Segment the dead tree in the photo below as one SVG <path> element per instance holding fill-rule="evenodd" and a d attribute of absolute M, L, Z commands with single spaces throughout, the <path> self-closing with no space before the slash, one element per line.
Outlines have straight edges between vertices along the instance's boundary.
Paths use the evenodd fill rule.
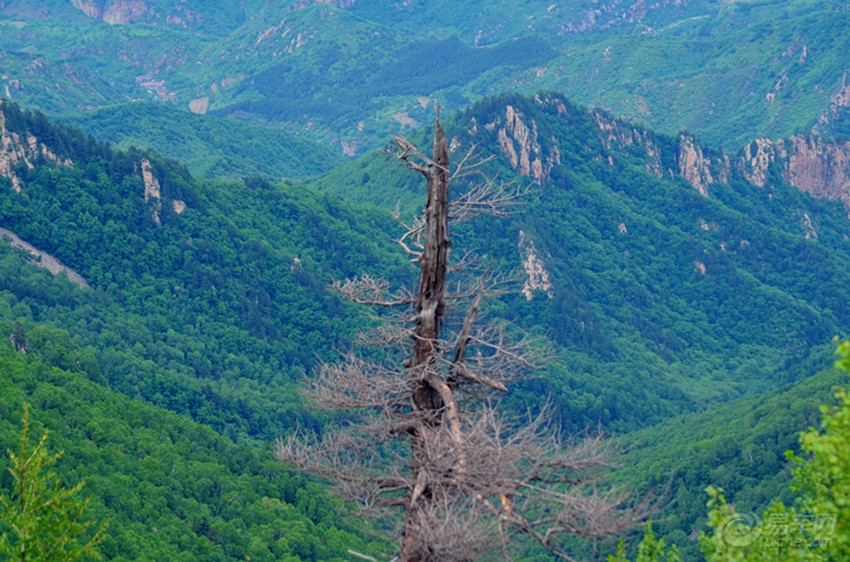
<path fill-rule="evenodd" d="M 367 508 L 400 509 L 405 514 L 401 535 L 401 562 L 471 560 L 483 552 L 500 549 L 506 556 L 514 535 L 525 534 L 562 559 L 570 559 L 562 540 L 563 536 L 601 537 L 634 525 L 640 510 L 624 508 L 625 496 L 616 490 L 599 487 L 600 477 L 612 462 L 612 450 L 599 436 L 565 443 L 556 432 L 548 431 L 542 415 L 508 421 L 492 408 L 493 395 L 507 391 L 506 383 L 530 367 L 527 342 L 510 343 L 509 325 L 477 324 L 482 298 L 500 289 L 505 279 L 488 268 L 471 282 L 449 282 L 450 273 L 473 267 L 470 255 L 451 263 L 449 225 L 483 213 L 501 215 L 522 194 L 524 189 L 485 180 L 454 200 L 449 200 L 449 186 L 455 179 L 479 173 L 482 161 L 473 163 L 473 148 L 450 170 L 448 143 L 437 113 L 432 156 L 426 156 L 403 137 L 395 137 L 394 157 L 427 180 L 427 199 L 423 217 L 410 224 L 398 243 L 419 267 L 418 290 L 391 293 L 387 282 L 366 276 L 334 285 L 344 296 L 358 303 L 402 309 L 393 321 L 385 322 L 370 342 L 382 345 L 384 359 L 375 363 L 354 352 L 337 364 L 324 365 L 310 383 L 309 396 L 318 407 L 349 412 L 349 424 L 316 438 L 299 435 L 277 442 L 278 457 L 334 480 L 342 494 Z M 465 314 L 451 311 L 466 302 Z"/>

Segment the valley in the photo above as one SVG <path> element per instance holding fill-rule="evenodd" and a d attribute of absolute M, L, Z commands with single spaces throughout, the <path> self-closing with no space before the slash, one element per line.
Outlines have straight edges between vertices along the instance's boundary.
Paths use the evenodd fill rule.
<path fill-rule="evenodd" d="M 0 275 L 1 449 L 13 449 L 25 401 L 38 427 L 50 429 L 63 479 L 86 481 L 92 519 L 111 521 L 100 552 L 109 560 L 350 560 L 353 552 L 390 560 L 399 534 L 387 520 L 364 522 L 355 507 L 333 497 L 326 482 L 273 459 L 274 440 L 304 430 L 320 433 L 346 417 L 306 406 L 304 381 L 346 353 L 361 328 L 380 325 L 385 313 L 352 304 L 330 289 L 334 282 L 366 275 L 413 288 L 419 270 L 395 243 L 426 201 L 422 179 L 392 162 L 384 148 L 397 133 L 421 147 L 431 142 L 437 100 L 453 160 L 474 146 L 484 176 L 530 192 L 506 218 L 479 217 L 453 230 L 452 255 L 489 255 L 492 269 L 514 278 L 510 290 L 486 303 L 486 316 L 534 338 L 548 360 L 499 400 L 505 412 L 537 412 L 548 405 L 554 425 L 566 436 L 597 429 L 618 439 L 625 452 L 612 480 L 628 489 L 665 498 L 654 527 L 689 560 L 703 559 L 695 535 L 705 528 L 705 487 L 719 484 L 739 508 L 758 513 L 777 498 L 790 503 L 788 449 L 799 450 L 797 434 L 818 422 L 818 407 L 847 376 L 833 368 L 835 341 L 850 333 L 850 147 L 847 42 L 850 11 L 840 2 L 657 2 L 484 2 L 480 8 L 414 3 L 113 0 L 0 1 Z M 574 547 L 583 559 L 606 559 L 619 537 Z M 520 541 L 521 560 L 551 560 L 542 550 Z M 471 176 L 452 182 L 453 194 L 476 187 Z"/>

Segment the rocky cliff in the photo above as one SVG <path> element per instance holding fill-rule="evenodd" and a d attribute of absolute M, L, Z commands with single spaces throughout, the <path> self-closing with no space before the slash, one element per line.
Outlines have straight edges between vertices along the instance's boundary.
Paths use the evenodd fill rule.
<path fill-rule="evenodd" d="M 770 167 L 777 164 L 780 168 L 783 178 L 793 186 L 809 193 L 816 197 L 841 200 L 850 208 L 850 142 L 828 142 L 816 134 L 794 135 L 786 140 L 771 141 L 766 139 L 757 139 L 745 147 L 744 151 L 737 161 L 737 166 L 750 182 L 756 185 L 763 186 L 767 183 Z"/>
<path fill-rule="evenodd" d="M 500 116 L 484 125 L 484 129 L 491 132 L 496 131 L 499 147 L 508 160 L 513 169 L 523 175 L 531 177 L 539 183 L 547 183 L 553 165 L 560 164 L 560 154 L 554 137 L 551 148 L 547 153 L 542 150 L 536 122 L 532 119 L 525 118 L 510 104 L 505 106 L 504 117 Z M 472 125 L 477 131 L 477 122 Z"/>
<path fill-rule="evenodd" d="M 16 168 L 21 164 L 32 170 L 35 162 L 45 160 L 55 165 L 72 166 L 72 162 L 68 159 L 62 159 L 57 156 L 43 143 L 29 132 L 24 135 L 9 131 L 6 125 L 5 102 L 0 98 L 0 177 L 4 177 L 10 180 L 15 191 L 20 192 L 22 184 L 16 172 Z"/>
<path fill-rule="evenodd" d="M 677 165 L 665 167 L 658 134 L 636 126 L 602 111 L 584 109 L 597 128 L 599 140 L 604 150 L 591 156 L 598 161 L 606 161 L 613 166 L 616 154 L 625 152 L 642 158 L 647 171 L 658 177 L 679 175 L 703 195 L 708 197 L 710 184 L 727 182 L 732 168 L 729 157 L 718 153 L 708 155 L 692 136 L 682 134 L 678 136 L 674 153 L 669 155 Z M 506 104 L 503 113 L 482 126 L 486 131 L 496 134 L 499 148 L 513 169 L 543 185 L 548 182 L 553 167 L 561 163 L 561 150 L 555 137 L 542 139 L 538 125 L 533 116 L 527 116 L 510 104 Z M 570 111 L 560 96 L 535 96 L 535 104 L 556 111 L 559 119 L 571 120 Z M 478 123 L 473 122 L 470 134 L 478 134 Z"/>

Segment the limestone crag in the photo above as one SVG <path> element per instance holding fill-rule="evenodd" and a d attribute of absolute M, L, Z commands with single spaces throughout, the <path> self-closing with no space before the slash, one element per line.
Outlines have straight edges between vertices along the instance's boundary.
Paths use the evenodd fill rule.
<path fill-rule="evenodd" d="M 549 180 L 550 173 L 554 165 L 560 164 L 560 153 L 553 137 L 551 149 L 548 154 L 544 154 L 539 141 L 537 124 L 532 118 L 527 124 L 518 111 L 512 105 L 506 105 L 504 127 L 500 119 L 487 124 L 483 127 L 489 131 L 496 130 L 499 146 L 512 168 L 522 175 L 529 176 L 539 183 L 544 184 Z"/>
<path fill-rule="evenodd" d="M 768 171 L 768 167 L 773 158 L 774 146 L 768 139 L 756 139 L 744 148 L 743 155 L 738 161 L 737 166 L 750 183 L 762 187 L 765 185 Z"/>
<path fill-rule="evenodd" d="M 519 239 L 518 246 L 523 268 L 526 274 L 526 279 L 522 291 L 528 300 L 532 300 L 535 291 L 544 292 L 551 299 L 553 296 L 553 288 L 548 272 L 545 268 L 541 259 L 532 240 L 521 230 L 519 233 Z"/>
<path fill-rule="evenodd" d="M 102 17 L 103 21 L 113 25 L 117 24 L 124 25 L 131 23 L 140 17 L 147 11 L 148 7 L 143 0 L 119 0 L 108 5 L 104 10 Z"/>
<path fill-rule="evenodd" d="M 599 111 L 591 111 L 590 116 L 596 123 L 600 132 L 600 139 L 607 150 L 619 150 L 636 145 L 642 147 L 646 155 L 646 161 L 645 166 L 647 171 L 660 178 L 664 175 L 661 162 L 661 152 L 650 133 L 635 127 Z"/>
<path fill-rule="evenodd" d="M 727 183 L 731 165 L 727 156 L 713 161 L 704 155 L 701 147 L 695 144 L 693 138 L 685 135 L 679 135 L 679 152 L 677 160 L 679 165 L 679 174 L 704 196 L 709 196 L 708 187 L 712 184 L 718 182 Z M 716 179 L 712 172 L 712 168 L 715 169 Z"/>
<path fill-rule="evenodd" d="M 100 19 L 103 13 L 102 8 L 95 0 L 71 0 L 73 6 L 84 13 L 89 17 L 95 19 Z"/>
<path fill-rule="evenodd" d="M 144 185 L 144 197 L 146 202 L 153 200 L 153 204 L 152 215 L 154 220 L 157 224 L 161 224 L 160 213 L 162 208 L 161 195 L 161 187 L 158 179 L 154 176 L 150 162 L 146 158 L 140 162 L 141 175 Z"/>
<path fill-rule="evenodd" d="M 787 144 L 781 148 L 779 155 L 783 160 L 783 176 L 790 184 L 819 198 L 838 199 L 850 207 L 850 142 L 830 143 L 823 141 L 820 137 L 807 135 L 797 135 L 790 138 Z"/>
<path fill-rule="evenodd" d="M 36 162 L 46 161 L 58 166 L 73 166 L 71 159 L 62 159 L 55 154 L 43 143 L 30 133 L 23 138 L 19 134 L 9 131 L 6 126 L 6 120 L 4 110 L 4 102 L 0 99 L 0 176 L 9 178 L 15 191 L 20 192 L 23 186 L 22 182 L 15 172 L 15 168 L 21 163 L 31 170 Z"/>
<path fill-rule="evenodd" d="M 769 168 L 772 163 L 780 163 L 783 179 L 796 188 L 809 193 L 815 197 L 840 200 L 850 207 L 850 142 L 831 143 L 816 135 L 795 135 L 786 140 L 780 140 L 774 143 L 766 139 L 758 139 L 747 145 L 737 163 L 737 167 L 752 184 L 765 187 L 769 176 Z"/>
<path fill-rule="evenodd" d="M 177 3 L 169 13 L 162 13 L 155 5 L 144 0 L 71 0 L 72 5 L 92 19 L 100 20 L 111 25 L 127 25 L 143 20 L 149 23 L 164 23 L 188 28 L 190 24 L 197 24 L 203 21 L 202 16 L 195 12 L 190 12 L 185 6 L 184 2 Z"/>
<path fill-rule="evenodd" d="M 591 110 L 590 115 L 599 128 L 600 138 L 606 151 L 628 151 L 634 154 L 634 147 L 641 147 L 644 155 L 644 165 L 647 171 L 661 179 L 665 172 L 673 176 L 676 172 L 704 196 L 709 196 L 709 186 L 714 183 L 727 183 L 731 170 L 731 163 L 728 157 L 720 156 L 713 158 L 706 154 L 690 135 L 680 134 L 678 138 L 678 150 L 675 157 L 679 170 L 664 169 L 662 162 L 662 153 L 654 133 L 637 127 L 599 111 Z M 613 165 L 613 157 L 609 154 L 608 159 Z"/>
<path fill-rule="evenodd" d="M 116 0 L 112 1 L 96 0 L 71 0 L 73 6 L 81 11 L 91 18 L 100 20 L 113 25 L 117 24 L 124 25 L 131 23 L 136 20 L 148 11 L 149 7 L 144 0 Z"/>

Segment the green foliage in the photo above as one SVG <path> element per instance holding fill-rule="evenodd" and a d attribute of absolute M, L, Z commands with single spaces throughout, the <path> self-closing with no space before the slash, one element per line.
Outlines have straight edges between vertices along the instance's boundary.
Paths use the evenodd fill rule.
<path fill-rule="evenodd" d="M 33 448 L 29 436 L 29 407 L 25 403 L 19 454 L 9 451 L 10 464 L 9 471 L 12 476 L 11 494 L 0 496 L 3 510 L 0 514 L 0 522 L 13 530 L 11 543 L 5 533 L 0 538 L 0 554 L 22 562 L 69 562 L 84 558 L 101 558 L 96 547 L 103 541 L 106 522 L 94 534 L 87 530 L 93 523 L 84 519 L 84 514 L 92 498 L 81 501 L 74 497 L 83 486 L 82 482 L 67 490 L 60 484 L 58 474 L 49 470 L 62 454 L 49 455 L 46 448 L 47 430 Z"/>
<path fill-rule="evenodd" d="M 845 214 L 840 205 L 811 199 L 778 180 L 769 190 L 754 187 L 733 173 L 729 185 L 715 184 L 708 199 L 678 179 L 659 178 L 646 171 L 647 156 L 634 146 L 605 146 L 592 115 L 561 97 L 541 95 L 536 100 L 514 96 L 490 99 L 449 121 L 451 137 L 479 143 L 483 155 L 499 153 L 498 131 L 482 127 L 472 136 L 471 119 L 482 125 L 504 119 L 507 104 L 537 129 L 543 155 L 559 145 L 561 163 L 552 167 L 547 185 L 508 222 L 481 220 L 465 227 L 464 248 L 496 254 L 498 269 L 513 269 L 523 259 L 517 247 L 520 231 L 533 242 L 553 282 L 552 294 L 506 296 L 494 307 L 497 314 L 559 344 L 558 358 L 541 379 L 526 382 L 509 397 L 517 407 L 541 406 L 541 396 L 553 394 L 560 423 L 570 431 L 597 424 L 623 432 L 708 404 L 775 388 L 826 366 L 818 345 L 846 328 L 850 255 L 843 239 Z M 386 211 L 355 209 L 299 186 L 275 186 L 258 178 L 217 184 L 195 180 L 180 166 L 146 151 L 118 152 L 68 129 L 52 127 L 42 115 L 8 110 L 7 126 L 22 131 L 32 128 L 56 153 L 74 159 L 73 169 L 40 162 L 32 170 L 21 167 L 22 194 L 0 189 L 0 211 L 8 228 L 82 273 L 94 291 L 46 290 L 45 275 L 32 275 L 10 251 L 0 286 L 8 291 L 8 310 L 0 318 L 63 329 L 44 338 L 36 331 L 34 353 L 71 371 L 84 363 L 93 377 L 124 393 L 194 417 L 233 438 L 272 438 L 300 421 L 310 426 L 320 422 L 302 409 L 294 387 L 319 358 L 330 359 L 360 320 L 325 287 L 333 280 L 371 271 L 404 283 L 413 270 L 388 249 L 397 227 Z M 413 213 L 414 188 L 397 180 L 394 170 L 375 154 L 316 182 L 354 200 L 392 206 L 401 198 L 404 217 Z M 145 201 L 139 165 L 146 158 L 162 186 L 161 225 L 154 222 L 152 203 Z M 662 167 L 676 168 L 677 139 L 637 130 L 658 149 Z M 821 233 L 817 241 L 805 239 L 799 216 L 810 215 Z M 517 177 L 501 160 L 487 170 L 507 180 Z M 178 199 L 188 206 L 181 215 L 172 209 Z M 617 121 L 614 125 L 631 136 L 633 128 Z M 705 276 L 695 269 L 696 260 L 707 265 Z"/>
<path fill-rule="evenodd" d="M 652 523 L 650 520 L 644 527 L 644 536 L 638 545 L 637 552 L 634 562 L 683 562 L 674 544 L 668 551 L 664 538 L 656 538 L 652 528 Z M 629 562 L 630 559 L 627 557 L 625 544 L 622 540 L 618 545 L 616 555 L 608 555 L 608 562 Z"/>
<path fill-rule="evenodd" d="M 836 522 L 835 534 L 830 537 L 830 551 L 838 558 L 847 558 L 850 554 L 850 395 L 844 387 L 836 391 L 837 406 L 821 406 L 823 418 L 819 429 L 812 428 L 800 437 L 801 448 L 808 455 L 804 457 L 791 453 L 788 458 L 799 466 L 793 470 L 794 480 L 794 491 L 803 495 L 802 508 L 816 516 Z M 850 341 L 844 341 L 838 347 L 839 359 L 837 366 L 850 374 Z"/>
<path fill-rule="evenodd" d="M 740 512 L 760 513 L 778 499 L 789 503 L 794 498 L 788 488 L 790 477 L 785 451 L 798 448 L 797 434 L 818 421 L 820 404 L 829 398 L 831 389 L 847 378 L 841 373 L 830 371 L 816 374 L 799 382 L 769 393 L 737 399 L 721 405 L 715 405 L 702 412 L 683 415 L 651 427 L 622 436 L 618 441 L 625 450 L 622 465 L 612 476 L 624 488 L 650 491 L 662 498 L 660 511 L 653 515 L 655 529 L 670 544 L 675 544 L 684 560 L 701 559 L 699 545 L 693 540 L 706 522 L 705 498 L 700 492 L 710 485 L 721 486 Z"/>
<path fill-rule="evenodd" d="M 74 167 L 57 167 L 45 162 L 18 171 L 26 189 L 20 194 L 0 188 L 0 212 L 5 226 L 86 277 L 92 290 L 79 290 L 65 280 L 35 270 L 5 244 L 0 247 L 0 299 L 7 303 L 0 316 L 25 331 L 31 351 L 45 362 L 73 371 L 86 370 L 90 377 L 130 396 L 140 397 L 208 424 L 234 439 L 273 438 L 294 426 L 299 416 L 309 426 L 317 421 L 303 411 L 295 386 L 319 358 L 330 359 L 360 320 L 326 288 L 330 281 L 366 271 L 379 272 L 399 280 L 411 269 L 389 249 L 391 242 L 383 233 L 393 227 L 390 214 L 359 211 L 294 185 L 277 186 L 258 178 L 219 184 L 196 181 L 185 169 L 150 152 L 117 152 L 67 127 L 50 126 L 42 114 L 22 112 L 9 103 L 4 107 L 8 129 L 37 133 L 55 154 L 73 159 Z M 152 202 L 145 201 L 140 161 L 148 160 L 161 186 L 161 225 L 154 220 Z M 173 209 L 177 199 L 187 206 L 181 215 Z"/>
<path fill-rule="evenodd" d="M 20 404 L 31 403 L 30 432 L 50 430 L 50 443 L 64 451 L 61 461 L 52 466 L 58 476 L 45 484 L 85 481 L 90 498 L 83 521 L 109 521 L 109 527 L 102 531 L 99 552 L 105 559 L 130 561 L 193 560 L 227 561 L 246 560 L 316 560 L 340 562 L 347 560 L 346 550 L 383 554 L 386 545 L 372 537 L 360 522 L 346 517 L 343 505 L 327 496 L 326 488 L 288 470 L 273 457 L 269 447 L 239 446 L 192 420 L 117 394 L 74 373 L 48 366 L 32 354 L 22 354 L 7 343 L 0 346 L 0 447 L 16 447 L 21 424 Z M 0 473 L 0 489 L 14 489 L 13 471 Z"/>
<path fill-rule="evenodd" d="M 800 435 L 800 444 L 805 457 L 789 451 L 786 456 L 797 465 L 792 471 L 794 479 L 791 489 L 800 494 L 796 507 L 788 507 L 778 500 L 765 512 L 760 520 L 751 514 L 738 512 L 735 507 L 728 504 L 721 490 L 712 486 L 707 489 L 709 496 L 709 526 L 714 530 L 711 535 L 701 535 L 701 542 L 708 561 L 745 560 L 846 560 L 850 554 L 850 396 L 844 388 L 837 388 L 835 395 L 838 402 L 834 407 L 821 406 L 823 416 L 820 429 L 812 428 Z M 850 367 L 850 342 L 845 341 L 839 345 L 840 358 L 836 365 L 847 372 Z"/>
<path fill-rule="evenodd" d="M 15 168 L 24 189 L 0 188 L 0 215 L 5 226 L 82 274 L 92 287 L 83 290 L 28 263 L 25 253 L 0 244 L 0 333 L 31 359 L 190 417 L 239 443 L 271 439 L 300 423 L 320 430 L 327 416 L 305 411 L 295 388 L 318 360 L 330 360 L 363 319 L 325 290 L 332 280 L 367 272 L 405 283 L 413 270 L 388 249 L 395 226 L 386 210 L 355 208 L 299 185 L 275 185 L 256 177 L 242 182 L 200 182 L 179 165 L 148 151 L 116 151 L 67 127 L 54 127 L 43 115 L 8 107 L 6 127 L 23 135 L 30 130 L 56 154 L 73 160 L 74 167 L 58 167 L 42 159 Z M 732 172 L 728 184 L 713 184 L 708 199 L 678 178 L 659 178 L 647 172 L 647 155 L 634 146 L 607 145 L 592 115 L 563 98 L 542 94 L 536 100 L 514 96 L 490 99 L 449 121 L 449 135 L 462 142 L 477 141 L 484 156 L 499 153 L 498 131 L 470 126 L 504 120 L 507 104 L 538 133 L 544 155 L 557 143 L 562 158 L 538 193 L 507 222 L 477 221 L 466 226 L 455 254 L 471 249 L 496 255 L 495 268 L 508 271 L 520 263 L 519 230 L 532 241 L 553 282 L 552 295 L 508 296 L 493 303 L 494 313 L 556 343 L 557 359 L 540 378 L 525 383 L 506 398 L 511 408 L 534 411 L 552 393 L 561 426 L 577 431 L 593 425 L 624 432 L 717 402 L 780 387 L 822 370 L 828 363 L 821 341 L 846 330 L 849 258 L 845 240 L 846 214 L 841 205 L 810 199 L 773 176 L 769 188 L 755 188 Z M 684 432 L 664 424 L 648 440 L 658 448 L 628 480 L 663 488 L 671 472 L 678 471 L 671 490 L 683 515 L 658 521 L 659 529 L 686 554 L 683 542 L 704 512 L 694 491 L 714 481 L 730 491 L 738 505 L 759 509 L 781 489 L 782 451 L 794 445 L 787 436 L 811 423 L 830 377 L 814 377 L 794 389 L 800 396 L 782 403 L 782 392 L 688 417 L 696 426 Z M 414 211 L 412 191 L 375 155 L 333 173 L 347 182 L 349 198 L 392 206 L 400 198 L 405 217 Z M 651 140 L 664 168 L 676 169 L 677 139 L 642 131 L 598 113 L 625 134 Z M 155 202 L 145 200 L 140 165 L 146 159 L 161 186 L 160 225 L 154 219 Z M 238 534 L 223 521 L 212 535 L 221 538 L 222 551 L 242 548 Z M 117 501 L 104 486 L 107 508 L 141 506 L 155 495 Z M 807 240 L 799 222 L 805 212 L 817 227 L 819 239 Z M 507 180 L 517 177 L 502 159 L 486 169 Z M 92 437 L 108 431 L 108 424 L 91 425 Z M 707 265 L 704 276 L 694 266 L 695 259 Z M 187 203 L 183 213 L 175 211 L 174 201 Z"/>
<path fill-rule="evenodd" d="M 263 176 L 275 179 L 308 177 L 329 171 L 344 162 L 343 157 L 328 147 L 271 127 L 212 116 L 196 115 L 160 104 L 146 103 L 131 103 L 65 118 L 86 132 L 121 149 L 128 149 L 134 146 L 144 149 L 153 149 L 161 155 L 178 160 L 185 165 L 193 175 L 200 177 L 246 179 L 253 176 Z"/>

